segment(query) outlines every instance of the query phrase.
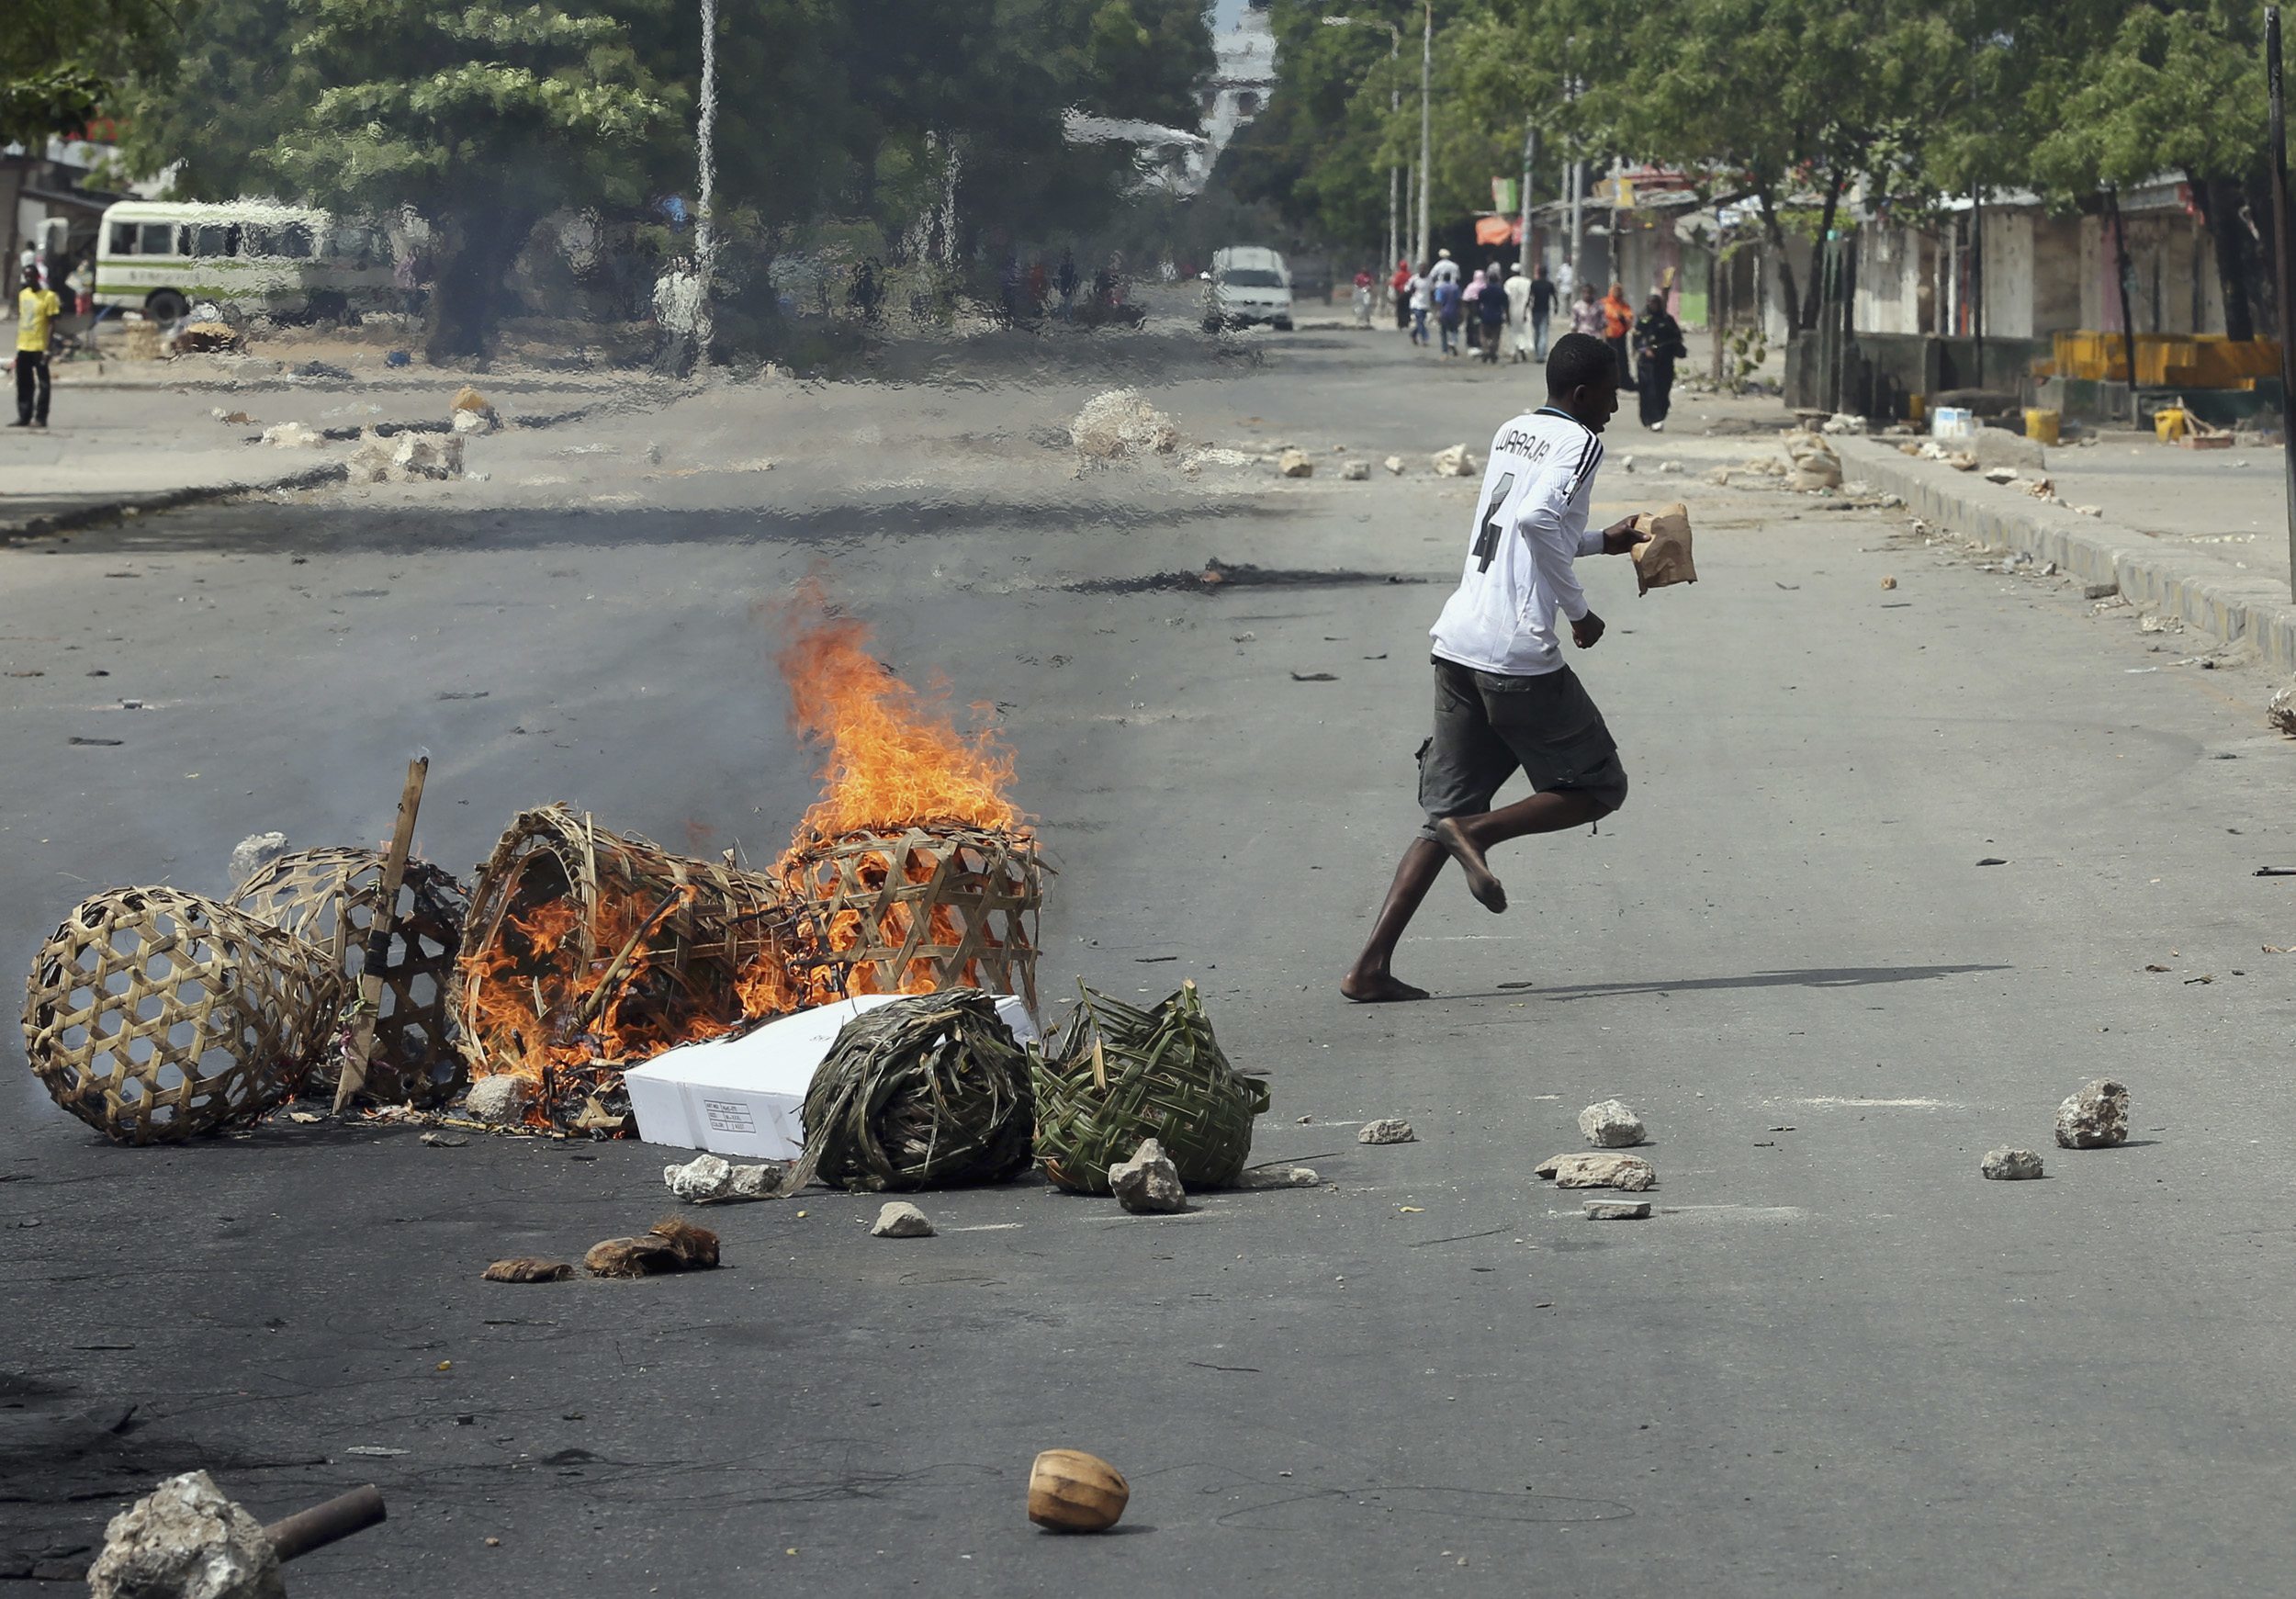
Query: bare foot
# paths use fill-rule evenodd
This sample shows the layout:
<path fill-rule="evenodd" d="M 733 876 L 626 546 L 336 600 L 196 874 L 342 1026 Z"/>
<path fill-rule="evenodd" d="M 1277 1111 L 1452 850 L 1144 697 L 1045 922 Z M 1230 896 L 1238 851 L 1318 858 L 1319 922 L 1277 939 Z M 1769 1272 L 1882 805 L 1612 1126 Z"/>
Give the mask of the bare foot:
<path fill-rule="evenodd" d="M 1470 893 L 1477 901 L 1494 914 L 1507 909 L 1507 898 L 1503 884 L 1489 868 L 1482 850 L 1472 842 L 1454 818 L 1445 818 L 1435 822 L 1434 829 L 1440 843 L 1463 868 Z"/>
<path fill-rule="evenodd" d="M 1355 1002 L 1368 1004 L 1414 1001 L 1429 998 L 1428 991 L 1402 982 L 1385 973 L 1366 976 L 1351 973 L 1339 985 L 1343 996 Z"/>

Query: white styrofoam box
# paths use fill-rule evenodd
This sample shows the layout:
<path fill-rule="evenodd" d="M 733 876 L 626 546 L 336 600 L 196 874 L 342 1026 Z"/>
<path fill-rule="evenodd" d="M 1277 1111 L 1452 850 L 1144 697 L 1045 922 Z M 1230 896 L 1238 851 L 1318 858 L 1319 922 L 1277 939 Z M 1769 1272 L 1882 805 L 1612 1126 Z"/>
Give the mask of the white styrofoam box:
<path fill-rule="evenodd" d="M 624 1079 L 642 1142 L 758 1159 L 795 1160 L 803 1150 L 802 1105 L 816 1072 L 844 1025 L 859 1014 L 903 996 L 861 996 L 777 1019 L 738 1036 L 679 1046 L 625 1072 Z M 1013 996 L 996 996 L 997 1013 L 1023 1044 L 1041 1037 L 1023 1001 Z"/>
<path fill-rule="evenodd" d="M 1940 440 L 1965 440 L 1974 436 L 1976 425 L 1974 411 L 1967 408 L 1953 407 L 1938 407 L 1931 413 L 1931 437 Z"/>

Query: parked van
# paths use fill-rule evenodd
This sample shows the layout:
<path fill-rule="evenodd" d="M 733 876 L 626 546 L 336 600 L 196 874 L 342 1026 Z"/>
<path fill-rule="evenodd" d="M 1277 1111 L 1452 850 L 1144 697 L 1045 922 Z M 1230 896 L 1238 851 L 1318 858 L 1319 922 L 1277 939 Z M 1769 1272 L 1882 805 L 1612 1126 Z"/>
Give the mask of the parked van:
<path fill-rule="evenodd" d="M 1215 252 L 1210 270 L 1200 275 L 1206 285 L 1204 328 L 1208 332 L 1264 322 L 1282 331 L 1291 330 L 1293 304 L 1290 274 L 1282 255 L 1272 250 L 1259 247 L 1236 247 Z"/>
<path fill-rule="evenodd" d="M 104 211 L 97 249 L 95 299 L 99 306 L 141 310 L 162 321 L 178 321 L 197 300 L 244 314 L 339 316 L 349 310 L 395 309 L 391 249 L 387 235 L 366 224 L 341 220 L 324 211 L 257 200 L 218 204 L 136 200 L 117 203 Z"/>

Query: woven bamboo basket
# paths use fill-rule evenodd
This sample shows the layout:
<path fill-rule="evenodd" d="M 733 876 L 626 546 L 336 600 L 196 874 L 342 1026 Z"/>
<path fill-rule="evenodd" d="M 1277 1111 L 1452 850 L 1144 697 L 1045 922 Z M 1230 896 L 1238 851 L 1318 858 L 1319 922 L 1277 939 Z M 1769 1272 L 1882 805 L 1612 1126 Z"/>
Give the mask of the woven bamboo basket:
<path fill-rule="evenodd" d="M 377 1103 L 441 1104 L 464 1087 L 464 1065 L 456 1040 L 448 991 L 468 905 L 467 893 L 451 874 L 426 861 L 410 860 L 406 865 L 383 976 L 374 1047 L 363 1098 Z M 380 895 L 385 861 L 379 850 L 325 847 L 285 854 L 260 869 L 241 886 L 231 904 L 329 952 L 345 980 L 347 993 L 356 991 Z M 340 1055 L 329 1051 L 314 1062 L 309 1083 L 332 1090 L 340 1070 Z"/>
<path fill-rule="evenodd" d="M 1035 975 L 1043 871 L 1030 836 L 985 829 L 918 825 L 897 835 L 857 834 L 804 850 L 782 869 L 792 899 L 806 910 L 797 963 L 822 986 L 842 994 L 917 993 L 971 986 L 1021 997 L 1033 1015 L 1037 1008 Z"/>
<path fill-rule="evenodd" d="M 28 1061 L 58 1104 L 117 1142 L 138 1144 L 182 1140 L 259 1115 L 295 1093 L 309 1060 L 329 1039 L 347 990 L 327 951 L 221 903 L 165 887 L 109 890 L 81 903 L 42 948 L 31 972 L 23 1019 Z"/>
<path fill-rule="evenodd" d="M 621 1069 L 677 1044 L 725 1032 L 751 1013 L 771 1013 L 793 922 L 772 878 L 670 853 L 641 836 L 613 832 L 559 805 L 521 814 L 502 837 L 476 880 L 449 1004 L 471 1075 L 517 1073 L 537 1083 L 543 1110 L 554 1120 L 570 1120 L 587 1094 L 618 1089 Z"/>
<path fill-rule="evenodd" d="M 1191 982 L 1150 1011 L 1142 1011 L 1078 985 L 1083 997 L 1055 1051 L 1038 1058 L 1035 1075 L 1038 1157 L 1053 1184 L 1074 1192 L 1109 1193 L 1108 1167 L 1131 1158 L 1142 1141 L 1159 1139 L 1184 1183 L 1190 1188 L 1226 1187 L 1237 1178 L 1249 1157 L 1254 1118 L 1270 1108 L 1266 1082 L 1236 1072 L 1221 1051 Z"/>
<path fill-rule="evenodd" d="M 813 1078 L 803 1106 L 805 1150 L 782 1188 L 793 1194 L 813 1179 L 856 1191 L 900 1190 L 1002 1179 L 1026 1166 L 1030 1160 L 1033 1109 L 1030 1060 L 985 992 L 960 991 L 896 999 L 859 1014 L 841 1029 Z"/>

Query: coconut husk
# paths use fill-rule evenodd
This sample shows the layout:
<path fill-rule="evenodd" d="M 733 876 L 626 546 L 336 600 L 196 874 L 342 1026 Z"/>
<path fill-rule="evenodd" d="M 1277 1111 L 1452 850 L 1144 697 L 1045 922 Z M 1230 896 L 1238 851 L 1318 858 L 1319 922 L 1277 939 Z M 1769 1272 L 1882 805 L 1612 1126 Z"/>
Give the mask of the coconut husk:
<path fill-rule="evenodd" d="M 1037 1154 L 1050 1180 L 1071 1192 L 1109 1193 L 1109 1167 L 1129 1158 L 1145 1138 L 1157 1138 L 1187 1188 L 1232 1186 L 1249 1157 L 1254 1118 L 1270 1106 L 1265 1080 L 1236 1072 L 1221 1051 L 1192 981 L 1151 1010 L 1143 1011 L 1078 985 L 1083 997 L 1055 1053 L 1036 1062 Z"/>
<path fill-rule="evenodd" d="M 568 1280 L 574 1275 L 574 1267 L 569 1264 L 532 1257 L 511 1257 L 493 1262 L 482 1274 L 483 1280 L 520 1284 Z"/>
<path fill-rule="evenodd" d="M 1026 1165 L 1030 1158 L 1033 1101 L 1030 1057 L 997 1014 L 993 995 L 964 989 L 897 999 L 861 1013 L 841 1030 L 812 1081 L 802 1112 L 806 1135 L 805 1154 L 780 1190 L 791 1194 L 815 1180 L 857 1191 L 910 1190 L 938 1185 L 999 1180 Z"/>
<path fill-rule="evenodd" d="M 636 1237 L 607 1239 L 591 1247 L 582 1263 L 592 1275 L 609 1278 L 633 1278 L 715 1267 L 719 1265 L 719 1242 L 717 1234 L 675 1215 L 657 1223 L 647 1233 Z"/>

